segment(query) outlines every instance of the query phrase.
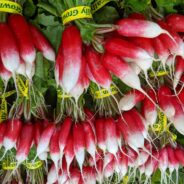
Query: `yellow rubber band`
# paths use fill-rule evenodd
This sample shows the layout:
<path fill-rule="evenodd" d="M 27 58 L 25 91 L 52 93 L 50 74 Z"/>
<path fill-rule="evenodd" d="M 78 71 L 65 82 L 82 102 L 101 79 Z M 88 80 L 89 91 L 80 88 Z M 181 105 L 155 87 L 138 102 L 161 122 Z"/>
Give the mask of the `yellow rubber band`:
<path fill-rule="evenodd" d="M 14 170 L 16 168 L 17 164 L 17 162 L 13 162 L 9 163 L 3 162 L 2 165 L 3 170 Z"/>
<path fill-rule="evenodd" d="M 106 89 L 102 89 L 98 91 L 92 92 L 94 91 L 91 91 L 93 96 L 94 96 L 95 99 L 100 99 L 108 97 L 112 95 L 114 95 L 118 93 L 118 91 L 116 87 L 112 85 L 110 88 L 110 91 L 109 91 Z"/>
<path fill-rule="evenodd" d="M 165 114 L 163 112 L 159 111 L 158 112 L 158 118 L 157 122 L 153 125 L 153 130 L 160 133 L 166 130 L 167 128 L 167 118 Z"/>
<path fill-rule="evenodd" d="M 7 92 L 3 94 L 2 93 L 2 97 L 1 95 L 0 98 L 6 98 L 16 93 L 16 90 L 12 90 L 12 91 Z"/>
<path fill-rule="evenodd" d="M 21 5 L 15 2 L 5 0 L 1 0 L 0 3 L 0 12 L 4 12 L 18 14 L 22 14 L 22 9 Z"/>
<path fill-rule="evenodd" d="M 104 6 L 111 1 L 113 0 L 97 0 L 92 4 L 91 9 L 92 13 L 94 13 L 100 9 Z"/>
<path fill-rule="evenodd" d="M 0 107 L 0 123 L 6 120 L 7 120 L 8 117 L 8 113 L 7 102 L 5 98 L 2 98 L 2 101 Z"/>
<path fill-rule="evenodd" d="M 164 76 L 169 74 L 169 72 L 167 71 L 159 71 L 157 72 L 153 73 L 155 72 L 150 72 L 149 75 L 151 77 L 157 77 L 155 76 L 159 77 Z"/>
<path fill-rule="evenodd" d="M 65 93 L 63 93 L 59 88 L 57 91 L 57 96 L 59 99 L 66 98 L 71 98 L 71 96 Z"/>
<path fill-rule="evenodd" d="M 18 88 L 20 92 L 24 97 L 28 98 L 29 86 L 29 82 L 30 81 L 26 80 L 26 84 L 24 84 L 23 80 L 18 76 L 16 76 L 17 84 Z"/>
<path fill-rule="evenodd" d="M 92 18 L 91 7 L 87 6 L 77 6 L 79 7 L 74 7 L 67 10 L 63 13 L 62 12 L 62 17 L 63 25 L 64 25 L 70 22 L 78 19 L 87 18 Z"/>
<path fill-rule="evenodd" d="M 27 168 L 31 170 L 34 170 L 40 168 L 43 164 L 43 162 L 39 160 L 40 161 L 33 162 L 35 163 L 29 162 L 25 162 L 24 164 L 26 167 Z"/>

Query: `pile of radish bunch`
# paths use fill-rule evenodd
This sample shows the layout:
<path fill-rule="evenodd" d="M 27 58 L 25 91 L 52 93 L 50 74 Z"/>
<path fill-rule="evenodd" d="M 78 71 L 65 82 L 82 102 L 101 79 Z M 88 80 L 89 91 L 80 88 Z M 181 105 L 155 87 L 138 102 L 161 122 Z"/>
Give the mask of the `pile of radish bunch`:
<path fill-rule="evenodd" d="M 6 82 L 10 79 L 12 75 L 20 74 L 31 80 L 34 74 L 35 67 L 36 53 L 38 50 L 42 53 L 45 58 L 51 61 L 55 61 L 55 53 L 53 49 L 50 44 L 41 32 L 33 25 L 29 24 L 23 16 L 17 14 L 13 14 L 8 16 L 7 22 L 0 22 L 0 37 L 1 41 L 0 46 L 0 55 L 1 55 L 0 59 L 1 63 L 0 74 L 1 78 Z"/>

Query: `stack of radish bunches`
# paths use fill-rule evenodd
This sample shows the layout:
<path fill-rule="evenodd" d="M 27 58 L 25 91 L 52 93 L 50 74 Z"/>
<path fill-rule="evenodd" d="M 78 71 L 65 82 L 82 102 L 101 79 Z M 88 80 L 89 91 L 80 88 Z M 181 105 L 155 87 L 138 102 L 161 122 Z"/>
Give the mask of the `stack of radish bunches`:
<path fill-rule="evenodd" d="M 0 48 L 1 60 L 0 75 L 5 83 L 4 91 L 6 95 L 6 86 L 9 79 L 13 77 L 18 96 L 13 107 L 13 112 L 10 107 L 11 116 L 0 124 L 0 150 L 2 169 L 0 176 L 1 183 L 22 182 L 22 183 L 73 184 L 81 183 L 90 184 L 100 183 L 141 182 L 150 183 L 152 174 L 160 170 L 160 183 L 178 183 L 178 171 L 184 164 L 184 148 L 177 141 L 177 135 L 184 136 L 184 44 L 182 34 L 184 30 L 184 16 L 176 14 L 169 15 L 164 19 L 157 22 L 149 21 L 141 14 L 133 14 L 126 18 L 122 18 L 114 25 L 116 30 L 110 33 L 105 33 L 103 43 L 104 53 L 98 53 L 92 45 L 83 42 L 80 32 L 77 26 L 71 23 L 65 27 L 59 49 L 55 60 L 55 52 L 47 40 L 37 28 L 27 22 L 22 15 L 9 15 L 7 22 L 0 24 Z M 53 70 L 55 74 L 56 88 L 61 94 L 57 98 L 61 106 L 55 107 L 52 118 L 47 118 L 47 113 L 42 112 L 40 116 L 29 115 L 25 116 L 19 102 L 23 95 L 17 83 L 17 74 L 24 81 L 29 81 L 29 94 L 24 103 L 30 100 L 30 105 L 32 101 L 31 94 L 35 92 L 33 79 L 36 59 L 36 52 L 40 52 L 48 60 L 55 63 Z M 85 94 L 88 98 L 92 97 L 93 102 L 88 103 Z M 115 95 L 112 90 L 113 85 L 116 89 Z M 98 93 L 98 98 L 92 95 L 91 90 L 93 94 Z M 122 86 L 129 90 L 124 91 Z M 102 94 L 105 90 L 106 95 Z M 80 103 L 82 97 L 83 103 Z M 175 178 L 172 177 L 175 172 Z"/>

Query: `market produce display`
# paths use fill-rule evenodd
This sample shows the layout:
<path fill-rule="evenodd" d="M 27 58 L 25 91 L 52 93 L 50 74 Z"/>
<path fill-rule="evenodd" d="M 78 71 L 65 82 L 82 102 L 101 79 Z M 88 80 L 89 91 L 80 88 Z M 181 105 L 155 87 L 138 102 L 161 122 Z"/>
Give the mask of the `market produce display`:
<path fill-rule="evenodd" d="M 146 0 L 142 1 L 132 0 L 85 0 L 81 1 L 73 0 L 46 0 L 32 1 L 20 0 L 16 1 L 0 0 L 0 183 L 41 184 L 94 184 L 98 183 L 127 184 L 144 184 L 173 183 L 180 184 L 184 183 L 184 64 L 184 2 L 180 0 L 173 1 L 161 0 Z"/>

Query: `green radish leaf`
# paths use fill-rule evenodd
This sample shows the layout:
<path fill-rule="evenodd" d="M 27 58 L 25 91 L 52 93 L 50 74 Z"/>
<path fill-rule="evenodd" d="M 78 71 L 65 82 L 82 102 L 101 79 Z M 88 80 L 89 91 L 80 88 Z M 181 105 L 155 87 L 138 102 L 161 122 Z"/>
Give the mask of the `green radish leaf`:
<path fill-rule="evenodd" d="M 58 21 L 57 20 L 55 17 L 56 16 L 51 15 L 47 15 L 43 13 L 41 14 L 39 14 L 36 18 L 37 23 L 44 26 L 54 26 L 58 25 Z"/>
<path fill-rule="evenodd" d="M 26 1 L 23 6 L 23 13 L 26 17 L 30 17 L 34 16 L 34 15 L 36 12 L 36 7 L 33 2 L 34 1 Z"/>
<path fill-rule="evenodd" d="M 58 16 L 58 14 L 55 8 L 56 7 L 54 7 L 51 5 L 47 3 L 41 2 L 37 4 L 38 7 L 43 9 L 52 15 L 57 16 Z"/>
<path fill-rule="evenodd" d="M 115 22 L 115 21 L 119 19 L 119 15 L 116 9 L 117 8 L 115 8 L 111 6 L 105 6 L 102 8 L 93 15 L 94 19 L 97 23 L 101 23 L 108 24 L 108 23 L 110 24 Z"/>
<path fill-rule="evenodd" d="M 123 3 L 124 8 L 128 8 L 132 9 L 132 11 L 136 12 L 140 12 L 145 11 L 150 4 L 151 2 L 151 0 L 127 0 L 123 2 Z"/>

